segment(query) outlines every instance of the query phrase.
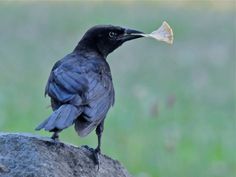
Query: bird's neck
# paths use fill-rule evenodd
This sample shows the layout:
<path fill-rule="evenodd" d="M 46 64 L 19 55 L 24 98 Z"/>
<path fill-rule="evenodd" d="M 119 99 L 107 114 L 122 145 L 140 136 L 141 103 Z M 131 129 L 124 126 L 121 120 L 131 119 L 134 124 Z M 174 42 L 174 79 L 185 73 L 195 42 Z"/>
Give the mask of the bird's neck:
<path fill-rule="evenodd" d="M 86 54 L 86 55 L 90 54 L 92 55 L 96 55 L 105 59 L 106 59 L 107 55 L 103 54 L 95 44 L 94 46 L 94 42 L 89 40 L 82 39 L 77 45 L 74 50 L 74 52 L 81 54 Z"/>

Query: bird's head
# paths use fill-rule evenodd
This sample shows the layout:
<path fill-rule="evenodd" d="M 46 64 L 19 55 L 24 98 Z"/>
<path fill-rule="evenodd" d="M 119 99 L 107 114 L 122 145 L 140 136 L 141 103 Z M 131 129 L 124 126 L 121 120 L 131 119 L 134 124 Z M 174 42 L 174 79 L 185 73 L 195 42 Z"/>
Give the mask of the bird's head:
<path fill-rule="evenodd" d="M 100 54 L 106 59 L 107 55 L 123 44 L 124 42 L 138 38 L 142 37 L 144 36 L 138 35 L 144 33 L 139 31 L 122 27 L 109 25 L 98 25 L 89 29 L 84 35 L 75 49 L 76 50 L 84 50 L 89 51 L 96 52 Z"/>

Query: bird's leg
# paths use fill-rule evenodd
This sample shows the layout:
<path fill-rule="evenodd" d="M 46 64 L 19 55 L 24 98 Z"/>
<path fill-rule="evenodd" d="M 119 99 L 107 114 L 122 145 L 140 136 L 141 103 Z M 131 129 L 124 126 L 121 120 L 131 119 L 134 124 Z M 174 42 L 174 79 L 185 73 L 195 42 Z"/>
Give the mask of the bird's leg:
<path fill-rule="evenodd" d="M 99 155 L 101 152 L 101 140 L 102 134 L 104 127 L 104 120 L 97 126 L 96 131 L 96 132 L 98 139 L 98 144 L 95 150 L 94 151 L 94 159 L 97 166 L 98 164 L 98 170 L 99 168 L 99 164 L 100 166 L 99 161 Z"/>
<path fill-rule="evenodd" d="M 94 150 L 99 153 L 101 152 L 101 151 L 100 147 L 101 149 L 101 140 L 103 129 L 103 123 L 101 124 L 96 128 L 96 132 L 98 139 L 98 144 L 96 149 Z"/>
<path fill-rule="evenodd" d="M 59 141 L 59 131 L 55 131 L 52 136 L 51 139 L 53 139 L 55 141 Z"/>

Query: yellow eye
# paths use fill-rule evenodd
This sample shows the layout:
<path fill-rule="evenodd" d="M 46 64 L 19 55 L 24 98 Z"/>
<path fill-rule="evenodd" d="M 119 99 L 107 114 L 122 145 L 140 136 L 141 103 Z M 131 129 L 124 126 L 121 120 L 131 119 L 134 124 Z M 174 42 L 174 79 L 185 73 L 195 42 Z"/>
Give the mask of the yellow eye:
<path fill-rule="evenodd" d="M 117 33 L 113 32 L 109 32 L 109 37 L 111 38 L 115 38 L 117 35 Z"/>

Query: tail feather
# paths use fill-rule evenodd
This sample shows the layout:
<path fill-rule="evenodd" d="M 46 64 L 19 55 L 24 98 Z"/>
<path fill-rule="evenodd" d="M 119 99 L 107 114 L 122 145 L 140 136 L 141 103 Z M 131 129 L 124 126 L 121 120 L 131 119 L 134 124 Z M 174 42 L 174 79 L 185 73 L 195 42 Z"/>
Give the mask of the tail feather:
<path fill-rule="evenodd" d="M 91 122 L 86 120 L 87 119 L 76 119 L 75 122 L 75 127 L 74 127 L 77 133 L 80 137 L 83 137 L 87 135 L 96 128 L 99 124 L 104 118 L 99 118 L 101 119 L 98 119 L 94 121 Z"/>
<path fill-rule="evenodd" d="M 68 127 L 73 124 L 75 120 L 82 112 L 82 108 L 79 108 L 69 104 L 66 104 L 61 106 L 55 111 L 43 122 L 37 127 L 36 126 L 36 130 L 44 129 L 48 131 L 51 131 L 55 129 L 62 130 Z"/>

